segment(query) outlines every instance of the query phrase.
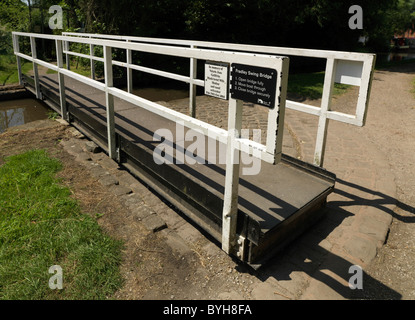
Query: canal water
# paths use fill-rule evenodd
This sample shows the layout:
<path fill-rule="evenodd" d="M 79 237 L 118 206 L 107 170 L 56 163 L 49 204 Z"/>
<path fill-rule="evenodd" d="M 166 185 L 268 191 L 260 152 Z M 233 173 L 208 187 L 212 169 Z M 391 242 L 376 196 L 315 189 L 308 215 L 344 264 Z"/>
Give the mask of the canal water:
<path fill-rule="evenodd" d="M 45 104 L 35 99 L 16 99 L 18 100 L 0 101 L 0 134 L 8 128 L 28 123 L 37 120 L 47 119 L 50 109 Z M 180 89 L 143 88 L 138 89 L 134 89 L 132 93 L 151 101 L 168 101 L 186 98 L 188 97 L 188 91 Z"/>
<path fill-rule="evenodd" d="M 35 99 L 17 99 L 19 100 L 0 101 L 0 133 L 4 132 L 8 128 L 16 126 L 25 124 L 33 121 L 45 119 L 48 117 L 48 112 L 50 109 L 43 103 Z"/>
<path fill-rule="evenodd" d="M 380 62 L 395 62 L 412 59 L 415 59 L 415 51 L 411 49 L 411 50 L 397 52 L 383 53 L 378 53 L 377 56 L 377 61 Z"/>

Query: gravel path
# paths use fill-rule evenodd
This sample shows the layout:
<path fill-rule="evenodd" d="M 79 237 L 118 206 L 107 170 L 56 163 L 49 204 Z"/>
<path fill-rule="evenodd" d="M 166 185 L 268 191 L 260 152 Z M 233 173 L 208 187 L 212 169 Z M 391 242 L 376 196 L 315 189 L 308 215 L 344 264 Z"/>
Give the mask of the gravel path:
<path fill-rule="evenodd" d="M 415 77 L 415 64 L 410 64 L 387 70 L 379 71 L 375 73 L 367 122 L 361 133 L 386 156 L 390 169 L 395 176 L 397 204 L 396 208 L 391 212 L 393 219 L 387 242 L 381 249 L 375 259 L 366 271 L 370 275 L 402 295 L 402 299 L 415 299 L 415 271 L 413 267 L 415 260 L 415 129 L 415 95 L 412 84 Z M 383 298 L 390 298 L 376 284 L 368 283 L 363 292 L 366 298 L 374 297 Z"/>
<path fill-rule="evenodd" d="M 412 91 L 412 81 L 415 77 L 415 64 L 408 64 L 392 69 L 375 71 L 366 125 L 360 128 L 340 123 L 330 122 L 325 167 L 338 176 L 337 192 L 329 197 L 329 207 L 335 215 L 353 214 L 350 218 L 343 217 L 340 225 L 325 239 L 334 247 L 338 248 L 338 258 L 348 253 L 354 257 L 359 257 L 364 268 L 364 289 L 354 292 L 356 298 L 415 299 L 415 271 L 412 267 L 415 260 L 415 208 L 415 127 L 415 95 Z M 316 118 L 287 109 L 284 139 L 284 152 L 312 163 L 316 130 Z M 334 98 L 332 110 L 354 114 L 358 93 L 357 88 L 352 88 L 345 94 Z M 207 97 L 200 97 L 198 101 L 205 107 L 198 109 L 198 117 L 203 119 L 209 116 L 219 117 L 226 124 L 226 103 L 218 108 L 217 99 L 214 106 Z M 323 291 L 327 291 L 326 297 L 337 298 L 334 294 L 319 283 L 323 282 L 318 275 L 314 274 L 308 287 L 298 298 L 303 299 L 324 297 Z M 264 112 L 256 106 L 245 106 L 244 111 L 244 119 L 248 120 L 244 127 L 251 125 L 261 127 L 264 122 Z M 180 100 L 168 104 L 179 111 L 186 112 L 187 101 Z M 378 238 L 377 246 L 367 245 L 368 236 Z M 392 219 L 388 238 L 384 239 L 386 232 L 378 226 L 388 226 Z M 319 106 L 320 100 L 311 100 L 304 103 Z M 383 219 L 383 224 L 375 223 L 378 219 Z M 267 291 L 264 287 L 259 287 L 261 292 Z M 364 246 L 372 248 L 366 251 Z M 363 234 L 364 238 L 357 238 Z"/>

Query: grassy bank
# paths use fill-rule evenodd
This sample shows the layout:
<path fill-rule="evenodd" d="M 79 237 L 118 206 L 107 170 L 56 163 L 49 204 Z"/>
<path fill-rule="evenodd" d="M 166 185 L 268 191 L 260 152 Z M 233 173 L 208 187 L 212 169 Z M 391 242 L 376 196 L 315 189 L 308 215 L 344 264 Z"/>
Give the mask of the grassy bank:
<path fill-rule="evenodd" d="M 12 55 L 2 55 L 0 58 L 0 85 L 17 84 L 19 81 L 18 76 L 16 56 Z M 71 63 L 71 70 L 81 75 L 85 76 L 90 77 L 91 72 L 89 67 L 85 67 L 77 63 L 74 59 Z M 26 74 L 33 69 L 33 64 L 25 60 L 26 59 L 21 59 L 22 63 L 22 73 Z M 51 74 L 56 73 L 55 71 L 48 69 L 46 74 Z M 66 69 L 66 64 L 64 66 Z"/>
<path fill-rule="evenodd" d="M 17 65 L 16 57 L 13 55 L 0 55 L 0 85 L 14 84 L 19 82 L 18 76 Z M 22 72 L 25 73 L 32 69 L 32 64 L 22 59 Z"/>
<path fill-rule="evenodd" d="M 10 157 L 0 169 L 0 299 L 104 299 L 110 295 L 121 285 L 122 281 L 119 271 L 121 244 L 104 234 L 95 219 L 82 213 L 78 204 L 71 196 L 71 190 L 60 185 L 55 175 L 61 168 L 60 161 L 48 157 L 45 151 L 33 150 L 20 155 Z M 63 290 L 52 290 L 49 286 L 49 279 L 54 275 L 47 272 L 52 265 L 60 265 L 63 273 Z"/>
<path fill-rule="evenodd" d="M 295 74 L 291 74 L 289 75 L 287 92 L 303 98 L 318 99 L 322 97 L 324 82 L 325 72 L 313 72 L 315 73 Z M 350 86 L 349 85 L 339 84 L 335 83 L 333 91 L 333 95 L 337 95 L 345 93 Z"/>

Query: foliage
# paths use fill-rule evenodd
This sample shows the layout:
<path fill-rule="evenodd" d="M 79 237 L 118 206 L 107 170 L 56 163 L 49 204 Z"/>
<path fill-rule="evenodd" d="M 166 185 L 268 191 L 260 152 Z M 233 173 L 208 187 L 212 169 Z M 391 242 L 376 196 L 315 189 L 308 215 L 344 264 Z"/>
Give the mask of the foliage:
<path fill-rule="evenodd" d="M 360 0 L 358 4 L 363 8 L 363 30 L 349 28 L 349 7 L 357 3 L 351 0 L 169 0 L 146 1 L 142 0 L 61 0 L 57 3 L 64 9 L 64 27 L 62 31 L 69 31 L 165 38 L 187 39 L 226 42 L 348 51 L 383 52 L 388 51 L 393 35 L 412 27 L 415 21 L 415 0 Z M 38 29 L 45 33 L 53 32 L 48 28 L 49 6 L 56 4 L 57 0 L 25 0 L 29 6 L 18 0 L 5 0 L 0 3 L 0 20 L 3 30 L 19 30 L 32 31 Z M 181 74 L 188 74 L 188 63 L 166 60 L 164 56 L 148 55 L 133 51 L 133 60 L 147 66 L 157 65 L 160 69 Z M 295 72 L 306 72 L 311 65 L 310 71 L 322 70 L 321 66 L 316 66 L 314 61 L 298 61 L 294 57 L 292 66 L 299 66 Z M 53 46 L 46 46 L 42 40 L 40 48 L 49 58 L 53 57 Z M 88 67 L 89 61 L 81 58 L 77 58 L 72 62 L 84 68 Z M 112 53 L 117 60 L 125 61 L 125 51 L 119 50 Z M 87 53 L 89 49 L 73 44 L 74 50 Z M 0 39 L 10 44 L 10 36 L 0 34 Z M 114 68 L 116 75 L 123 76 L 125 71 Z M 363 45 L 357 41 L 364 36 L 368 41 Z M 102 65 L 97 63 L 97 72 L 102 73 Z M 140 77 L 142 73 L 134 73 L 134 77 Z M 0 45 L 0 50 L 5 50 L 6 45 Z"/>
<path fill-rule="evenodd" d="M 18 0 L 2 0 L 0 3 L 0 24 L 4 29 L 16 31 L 28 31 L 29 25 L 29 13 L 26 6 L 22 1 Z"/>
<path fill-rule="evenodd" d="M 348 11 L 349 7 L 355 3 L 350 0 L 345 1 L 335 0 L 195 0 L 184 1 L 180 0 L 160 0 L 156 1 L 132 0 L 79 0 L 61 0 L 58 4 L 62 6 L 64 13 L 64 31 L 75 30 L 100 33 L 123 34 L 151 37 L 187 38 L 207 40 L 298 47 L 318 48 L 344 50 L 354 50 L 358 44 L 357 39 L 361 36 L 369 36 L 369 45 L 376 49 L 382 49 L 388 44 L 394 32 L 402 31 L 412 26 L 415 20 L 415 0 L 362 0 L 358 3 L 364 11 L 364 30 L 352 30 L 347 26 L 351 15 Z M 0 23 L 8 29 L 32 31 L 36 25 L 42 26 L 44 32 L 52 32 L 47 28 L 49 15 L 46 9 L 56 4 L 57 0 L 26 0 L 30 7 L 19 0 L 3 0 L 0 5 Z"/>

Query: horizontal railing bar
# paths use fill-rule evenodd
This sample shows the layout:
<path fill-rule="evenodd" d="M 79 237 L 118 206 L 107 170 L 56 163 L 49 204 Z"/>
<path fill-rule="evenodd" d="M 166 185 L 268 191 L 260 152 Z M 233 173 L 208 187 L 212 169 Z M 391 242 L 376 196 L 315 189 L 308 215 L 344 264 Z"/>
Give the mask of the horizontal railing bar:
<path fill-rule="evenodd" d="M 190 77 L 176 74 L 151 68 L 141 66 L 133 64 L 130 64 L 114 60 L 112 62 L 114 66 L 115 65 L 136 70 L 168 78 L 180 81 L 187 83 L 190 83 L 191 81 Z M 202 80 L 197 79 L 193 79 L 193 83 L 200 86 L 204 87 L 204 81 Z"/>
<path fill-rule="evenodd" d="M 107 89 L 109 93 L 119 98 L 138 106 L 142 108 L 158 115 L 169 120 L 177 122 L 182 122 L 187 127 L 191 129 L 198 130 L 202 131 L 204 135 L 212 137 L 218 138 L 220 142 L 227 144 L 227 138 L 228 134 L 227 130 L 219 128 L 202 121 L 186 115 L 177 111 L 170 109 L 159 104 L 148 100 L 114 87 L 111 87 Z"/>
<path fill-rule="evenodd" d="M 113 61 L 113 64 L 125 67 L 129 67 L 136 70 L 146 72 L 184 82 L 189 83 L 190 81 L 190 77 L 183 76 L 167 72 L 141 66 L 133 65 L 117 61 Z M 286 106 L 287 108 L 299 111 L 318 116 L 320 115 L 320 108 L 297 102 L 286 100 Z M 64 69 L 60 69 L 62 73 L 101 90 L 105 90 L 105 85 L 99 82 L 98 82 Z M 360 125 L 355 115 L 350 115 L 338 112 L 329 111 L 327 117 L 330 119 L 347 123 Z M 59 71 L 59 68 L 54 65 L 42 61 L 38 59 L 35 59 L 35 63 L 42 65 L 55 71 Z M 16 55 L 33 62 L 32 57 L 24 54 L 15 52 Z M 67 53 L 80 56 L 86 58 L 91 58 L 90 55 L 72 52 Z M 204 85 L 204 81 L 196 79 L 192 82 L 203 87 Z M 98 61 L 103 61 L 103 58 L 96 57 L 92 56 L 92 58 Z M 88 40 L 90 38 L 84 38 Z"/>
<path fill-rule="evenodd" d="M 136 51 L 187 58 L 193 58 L 207 60 L 219 61 L 233 64 L 235 56 L 234 52 L 201 49 L 195 48 L 186 48 L 161 45 L 148 44 L 107 40 L 54 35 L 48 35 L 32 33 L 13 32 L 15 35 L 38 38 L 44 39 L 68 41 L 78 43 L 91 44 L 99 46 L 105 46 L 122 49 L 128 49 Z M 283 57 L 279 56 L 262 54 L 242 53 L 238 53 L 238 63 L 270 68 L 273 63 L 282 59 Z"/>
<path fill-rule="evenodd" d="M 333 120 L 343 122 L 350 124 L 354 124 L 360 126 L 357 117 L 354 115 L 346 114 L 341 112 L 333 111 L 328 111 L 327 114 L 327 118 Z"/>
<path fill-rule="evenodd" d="M 84 54 L 76 52 L 63 50 L 63 53 L 84 58 L 88 59 L 92 59 L 97 61 L 104 62 L 104 58 L 99 57 L 95 56 L 87 55 L 89 54 Z"/>
<path fill-rule="evenodd" d="M 286 100 L 286 107 L 290 109 L 318 116 L 320 115 L 320 108 L 318 107 L 313 106 L 297 102 L 289 100 Z"/>
<path fill-rule="evenodd" d="M 102 91 L 105 91 L 105 84 L 104 84 L 100 82 L 78 74 L 72 71 L 68 70 L 64 68 L 60 68 L 55 65 L 48 63 L 38 59 L 34 59 L 30 56 L 20 53 L 15 52 L 15 55 L 36 63 L 40 65 L 44 66 L 57 72 L 59 72 L 67 76 L 98 89 Z"/>
<path fill-rule="evenodd" d="M 275 155 L 271 154 L 266 151 L 266 146 L 260 143 L 244 138 L 236 138 L 235 143 L 236 141 L 236 145 L 235 148 L 241 151 L 258 158 L 256 154 L 260 153 L 260 159 L 266 162 L 273 164 L 275 161 Z"/>
<path fill-rule="evenodd" d="M 173 121 L 183 121 L 188 128 L 196 130 L 202 130 L 204 134 L 212 138 L 218 138 L 220 142 L 226 144 L 228 132 L 226 130 L 218 128 L 205 122 L 194 118 L 147 100 L 113 87 L 109 87 L 107 90 L 111 94 L 119 98 L 127 101 L 159 115 Z M 39 63 L 39 59 L 33 59 L 25 54 L 16 53 L 17 55 L 40 64 L 50 67 L 59 72 L 86 84 L 94 87 L 102 91 L 106 90 L 105 84 L 78 74 L 74 72 L 45 62 Z M 238 139 L 237 149 L 241 149 L 245 146 L 244 152 L 247 147 L 252 155 L 252 149 L 256 149 L 262 152 L 267 148 L 265 146 L 246 139 Z"/>
<path fill-rule="evenodd" d="M 114 87 L 109 87 L 108 92 L 114 96 L 138 106 L 162 117 L 177 123 L 181 123 L 188 128 L 200 132 L 206 136 L 216 140 L 226 145 L 228 141 L 228 131 L 217 127 L 205 122 L 168 108 L 156 103 Z M 235 148 L 255 157 L 259 154 L 255 150 L 259 150 L 261 159 L 267 162 L 273 163 L 275 159 L 274 156 L 266 152 L 266 146 L 248 139 L 237 139 L 236 142 Z"/>
<path fill-rule="evenodd" d="M 14 52 L 15 55 L 30 61 L 33 61 L 33 58 L 30 56 L 22 53 L 16 52 Z"/>
<path fill-rule="evenodd" d="M 112 62 L 113 65 L 134 69 L 135 70 L 144 72 L 164 77 L 184 82 L 189 83 L 190 81 L 190 77 L 180 75 L 168 72 L 155 69 L 136 65 L 132 64 L 129 64 L 114 60 Z"/>
<path fill-rule="evenodd" d="M 59 69 L 56 65 L 46 62 L 43 61 L 38 59 L 33 59 L 33 63 L 34 62 L 39 65 L 43 66 L 54 71 L 59 71 Z"/>
<path fill-rule="evenodd" d="M 67 76 L 79 81 L 83 83 L 91 86 L 95 88 L 105 92 L 106 89 L 105 84 L 96 80 L 94 80 L 88 77 L 78 74 L 72 71 L 68 70 L 64 68 L 60 68 L 59 71 L 61 73 Z"/>
<path fill-rule="evenodd" d="M 313 106 L 293 101 L 289 100 L 286 100 L 286 107 L 292 110 L 294 110 L 306 113 L 317 116 L 320 116 L 320 108 L 318 107 Z M 336 111 L 327 111 L 327 118 L 333 120 L 356 125 L 361 126 L 361 125 L 356 116 Z"/>
<path fill-rule="evenodd" d="M 368 59 L 372 59 L 373 55 L 374 54 L 338 51 L 314 49 L 290 48 L 271 46 L 265 46 L 242 44 L 238 44 L 213 42 L 173 39 L 163 39 L 128 36 L 116 36 L 100 34 L 62 33 L 63 35 L 101 38 L 106 39 L 128 40 L 132 41 L 152 43 L 160 43 L 174 45 L 179 45 L 188 46 L 193 45 L 198 47 L 222 49 L 241 51 L 268 53 L 280 55 L 285 55 L 309 57 L 316 58 L 329 58 L 347 60 L 364 61 Z"/>
<path fill-rule="evenodd" d="M 14 52 L 15 55 L 40 65 L 50 69 L 54 71 L 58 71 L 59 69 L 56 65 L 49 63 L 39 59 L 33 59 L 31 56 L 16 52 Z"/>
<path fill-rule="evenodd" d="M 127 36 L 119 36 L 96 34 L 62 33 L 65 35 L 81 37 L 85 36 L 90 37 L 110 39 L 116 39 L 128 41 L 134 41 L 152 43 L 160 43 L 173 45 L 194 46 L 201 48 L 227 49 L 237 51 L 243 51 L 267 53 L 309 57 L 318 58 L 355 61 L 361 61 L 366 64 L 372 64 L 376 54 L 334 51 L 328 50 L 321 50 L 294 48 L 275 47 L 237 44 L 197 41 L 172 39 L 163 39 Z M 360 126 L 365 122 L 355 115 L 331 112 L 328 116 L 329 119 L 343 122 Z M 287 108 L 318 116 L 320 116 L 320 108 L 287 100 Z"/>
<path fill-rule="evenodd" d="M 190 77 L 188 77 L 155 69 L 140 66 L 132 64 L 128 64 L 124 62 L 113 60 L 112 63 L 114 65 L 129 68 L 148 73 L 168 78 L 180 81 L 187 83 L 190 83 Z M 88 59 L 92 59 L 96 61 L 104 62 L 104 59 L 99 57 L 89 55 L 71 51 L 64 50 L 63 53 Z M 193 83 L 200 86 L 204 86 L 204 80 L 193 79 Z"/>
<path fill-rule="evenodd" d="M 110 39 L 126 41 L 134 41 L 159 44 L 164 44 L 182 46 L 191 46 L 187 43 L 191 40 L 175 40 L 169 39 L 147 38 L 143 37 L 125 36 L 116 35 L 94 34 L 74 33 L 70 32 L 63 32 L 62 35 L 67 36 L 75 36 L 88 38 L 93 37 L 93 38 Z"/>

